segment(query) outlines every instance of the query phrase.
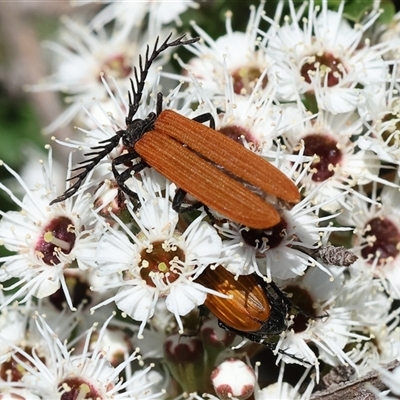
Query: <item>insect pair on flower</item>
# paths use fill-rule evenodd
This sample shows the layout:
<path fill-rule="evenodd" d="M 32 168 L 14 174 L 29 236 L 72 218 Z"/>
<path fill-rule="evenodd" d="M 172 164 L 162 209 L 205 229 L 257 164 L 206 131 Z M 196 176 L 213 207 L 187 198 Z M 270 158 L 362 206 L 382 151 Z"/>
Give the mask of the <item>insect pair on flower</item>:
<path fill-rule="evenodd" d="M 126 129 L 118 131 L 114 136 L 99 143 L 76 170 L 83 170 L 70 179 L 77 181 L 50 204 L 65 200 L 76 193 L 91 170 L 120 144 L 128 151 L 112 160 L 112 171 L 119 188 L 128 196 L 139 204 L 138 196 L 125 184 L 128 179 L 145 168 L 152 167 L 179 187 L 173 199 L 173 208 L 180 212 L 187 193 L 199 201 L 188 209 L 203 207 L 216 211 L 228 219 L 252 229 L 265 230 L 278 224 L 282 217 L 267 198 L 273 197 L 291 204 L 300 201 L 300 194 L 296 186 L 289 178 L 273 165 L 215 129 L 215 121 L 210 113 L 200 115 L 191 120 L 171 110 L 162 110 L 162 93 L 157 94 L 156 112 L 150 112 L 145 119 L 134 119 L 139 108 L 148 72 L 155 59 L 168 48 L 196 43 L 200 38 L 184 40 L 184 35 L 171 42 L 170 36 L 159 46 L 157 40 L 151 53 L 148 46 L 144 59 L 139 58 L 139 71 L 135 68 L 129 96 L 129 110 L 126 120 Z M 205 304 L 218 318 L 222 326 L 261 344 L 270 335 L 277 335 L 287 329 L 287 315 L 290 302 L 274 283 L 268 284 L 255 274 L 240 277 L 236 280 L 228 271 L 221 267 L 216 270 L 207 269 L 198 279 L 200 283 L 231 298 L 209 296 Z M 120 165 L 130 165 L 122 172 L 117 171 Z"/>

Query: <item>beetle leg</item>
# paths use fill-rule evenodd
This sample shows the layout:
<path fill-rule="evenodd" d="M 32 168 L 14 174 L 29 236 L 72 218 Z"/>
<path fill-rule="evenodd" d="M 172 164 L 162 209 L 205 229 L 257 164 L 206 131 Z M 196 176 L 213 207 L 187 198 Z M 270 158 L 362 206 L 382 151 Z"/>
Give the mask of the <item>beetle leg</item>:
<path fill-rule="evenodd" d="M 287 352 L 286 350 L 280 349 L 276 351 L 278 352 L 278 353 L 291 358 L 303 364 L 303 365 L 306 364 L 311 367 L 314 364 L 311 364 L 308 360 L 302 359 L 292 354 Z M 274 352 L 274 351 L 276 347 L 276 345 L 269 346 L 270 349 Z M 275 348 L 273 348 L 274 346 Z"/>
<path fill-rule="evenodd" d="M 209 127 L 215 130 L 215 122 L 214 118 L 211 113 L 204 113 L 206 114 L 202 114 L 193 118 L 193 120 L 197 122 L 202 123 L 209 121 Z"/>
<path fill-rule="evenodd" d="M 211 224 L 215 224 L 217 220 L 216 219 L 214 215 L 210 212 L 209 207 L 198 201 L 191 205 L 186 207 L 182 207 L 182 204 L 187 193 L 187 192 L 180 188 L 178 188 L 173 199 L 172 206 L 173 209 L 180 214 L 184 214 L 187 213 L 192 212 L 199 209 L 201 207 L 203 207 L 205 212 L 210 220 Z"/>
<path fill-rule="evenodd" d="M 265 341 L 257 335 L 253 335 L 253 334 L 248 332 L 244 333 L 231 328 L 219 320 L 218 321 L 218 325 L 223 329 L 229 331 L 227 332 L 232 332 L 239 336 L 245 337 L 245 338 L 258 344 L 261 344 L 265 346 L 269 349 L 274 353 L 278 353 L 291 358 L 303 364 L 308 364 L 306 365 L 313 366 L 306 360 L 298 357 L 290 353 L 283 349 L 276 350 L 277 343 L 273 343 Z"/>
<path fill-rule="evenodd" d="M 160 91 L 157 95 L 156 108 L 156 113 L 157 117 L 161 114 L 162 110 L 163 102 L 163 95 Z"/>
<path fill-rule="evenodd" d="M 187 193 L 187 192 L 180 188 L 178 188 L 174 196 L 172 203 L 172 208 L 177 212 L 181 214 L 188 213 L 197 210 L 202 206 L 205 206 L 200 202 L 196 202 L 193 204 L 187 207 L 182 207 L 182 204 Z"/>
<path fill-rule="evenodd" d="M 112 171 L 117 183 L 122 191 L 128 196 L 133 198 L 137 201 L 139 200 L 137 194 L 127 187 L 125 182 L 134 174 L 139 172 L 148 166 L 143 160 L 131 166 L 121 173 L 118 172 L 116 168 L 117 165 L 120 165 L 138 158 L 138 154 L 131 152 L 133 153 L 127 153 L 119 156 L 114 159 L 112 163 Z"/>

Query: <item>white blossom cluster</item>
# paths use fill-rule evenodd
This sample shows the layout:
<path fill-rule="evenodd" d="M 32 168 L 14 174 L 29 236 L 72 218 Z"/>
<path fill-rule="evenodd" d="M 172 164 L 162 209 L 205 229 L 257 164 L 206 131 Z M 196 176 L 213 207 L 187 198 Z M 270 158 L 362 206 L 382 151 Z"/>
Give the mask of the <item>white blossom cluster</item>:
<path fill-rule="evenodd" d="M 161 45 L 172 32 L 170 42 L 183 35 L 180 15 L 203 6 L 200 2 L 106 2 L 97 15 L 85 23 L 64 19 L 59 42 L 46 43 L 53 52 L 53 74 L 30 90 L 63 92 L 68 107 L 46 130 L 57 136 L 57 128 L 72 121 L 80 127 L 75 138 L 53 144 L 71 147 L 66 178 L 54 173 L 52 147 L 47 145 L 48 161 L 41 161 L 43 176 L 29 182 L 6 164 L 0 164 L 25 192 L 22 198 L 2 182 L 0 187 L 20 211 L 0 211 L 0 242 L 10 254 L 0 258 L 0 398 L 41 399 L 247 399 L 308 399 L 321 387 L 326 372 L 347 367 L 346 380 L 357 378 L 400 357 L 399 317 L 400 283 L 400 203 L 399 180 L 400 148 L 400 97 L 398 91 L 399 16 L 383 26 L 378 0 L 356 23 L 346 17 L 344 1 L 333 11 L 326 0 L 318 7 L 311 1 L 296 9 L 292 1 L 280 1 L 273 16 L 264 12 L 265 1 L 250 7 L 246 32 L 234 31 L 231 12 L 226 14 L 226 34 L 214 39 L 195 21 L 184 40 L 199 36 L 198 42 L 169 48 L 153 60 L 143 84 L 141 102 L 133 119 L 145 119 L 162 102 L 162 109 L 173 110 L 187 120 L 210 113 L 220 134 L 229 137 L 281 170 L 297 187 L 302 199 L 294 205 L 242 184 L 246 191 L 260 195 L 278 211 L 281 222 L 264 230 L 243 226 L 188 195 L 183 200 L 184 213 L 172 206 L 179 187 L 149 166 L 125 177 L 124 184 L 135 196 L 126 195 L 115 177 L 141 161 L 121 139 L 90 171 L 77 192 L 63 201 L 52 203 L 61 193 L 57 188 L 67 177 L 66 191 L 91 158 L 118 133 L 126 136 L 132 88 L 138 90 L 143 65 L 156 44 Z M 216 297 L 218 304 L 229 298 L 206 276 L 217 277 L 223 268 L 233 277 L 220 286 L 228 286 L 247 278 L 263 288 L 279 287 L 270 307 L 281 301 L 286 326 L 255 344 L 246 328 L 253 316 L 242 316 L 243 309 L 231 310 L 242 327 L 236 336 L 228 330 L 230 318 L 217 315 L 226 329 L 221 328 L 209 305 Z M 266 386 L 260 379 L 271 366 L 277 364 L 277 382 Z M 286 371 L 294 363 L 302 368 L 296 383 L 288 382 Z M 178 160 L 159 148 L 160 159 L 177 165 Z M 125 162 L 113 163 L 126 154 Z"/>

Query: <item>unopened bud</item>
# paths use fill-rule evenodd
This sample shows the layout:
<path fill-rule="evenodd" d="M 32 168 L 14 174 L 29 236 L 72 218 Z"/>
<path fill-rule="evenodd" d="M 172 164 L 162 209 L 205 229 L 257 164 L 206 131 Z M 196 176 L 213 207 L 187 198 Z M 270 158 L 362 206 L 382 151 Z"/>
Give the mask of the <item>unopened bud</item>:
<path fill-rule="evenodd" d="M 95 195 L 94 205 L 96 209 L 100 207 L 100 214 L 107 219 L 110 215 L 110 211 L 117 215 L 119 215 L 126 210 L 125 197 L 123 193 L 119 187 L 116 181 L 112 181 L 106 180 L 96 189 Z"/>
<path fill-rule="evenodd" d="M 176 334 L 170 336 L 166 341 L 164 345 L 164 356 L 170 371 L 173 376 L 180 384 L 184 390 L 189 393 L 200 391 L 204 388 L 205 376 L 205 352 L 202 343 L 198 337 L 193 337 Z"/>
<path fill-rule="evenodd" d="M 211 379 L 216 395 L 222 400 L 228 400 L 233 397 L 239 400 L 244 400 L 250 397 L 254 391 L 256 383 L 256 376 L 253 369 L 242 361 L 237 359 L 231 359 L 223 362 L 212 372 Z"/>
<path fill-rule="evenodd" d="M 204 345 L 208 347 L 212 347 L 216 348 L 221 349 L 229 347 L 232 343 L 236 336 L 235 334 L 227 330 L 220 327 L 217 319 L 214 317 L 204 321 L 200 328 L 200 336 Z"/>

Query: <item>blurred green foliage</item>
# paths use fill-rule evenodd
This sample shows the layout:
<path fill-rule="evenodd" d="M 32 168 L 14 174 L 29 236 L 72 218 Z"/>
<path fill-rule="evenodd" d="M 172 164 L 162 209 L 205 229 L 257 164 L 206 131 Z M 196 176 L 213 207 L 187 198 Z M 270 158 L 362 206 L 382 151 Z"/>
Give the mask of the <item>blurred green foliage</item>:
<path fill-rule="evenodd" d="M 0 89 L 0 159 L 7 163 L 12 167 L 17 169 L 24 162 L 23 153 L 23 149 L 29 146 L 34 146 L 43 147 L 44 141 L 40 133 L 41 129 L 39 121 L 31 104 L 24 98 L 10 98 L 5 91 Z"/>
<path fill-rule="evenodd" d="M 0 87 L 0 159 L 17 171 L 25 164 L 25 155 L 28 148 L 36 147 L 43 150 L 44 140 L 40 132 L 41 127 L 33 106 L 28 101 L 25 97 L 10 97 L 4 89 Z M 15 209 L 15 204 L 10 200 L 9 196 L 0 190 L 0 209 L 4 211 L 12 209 Z M 0 168 L 0 182 L 5 183 L 10 177 L 9 173 L 4 168 Z M 2 253 L 2 246 L 0 249 L 0 256 Z"/>

